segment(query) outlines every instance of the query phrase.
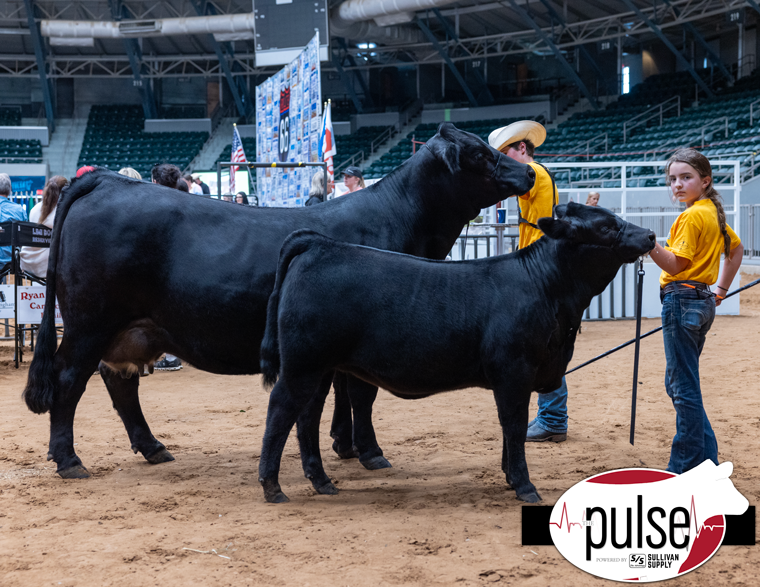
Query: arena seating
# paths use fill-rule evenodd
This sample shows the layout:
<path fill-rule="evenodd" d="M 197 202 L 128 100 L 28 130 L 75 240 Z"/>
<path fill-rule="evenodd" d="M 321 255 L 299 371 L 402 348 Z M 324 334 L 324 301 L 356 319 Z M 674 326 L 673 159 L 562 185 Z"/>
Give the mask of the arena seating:
<path fill-rule="evenodd" d="M 379 137 L 388 127 L 386 126 L 369 126 L 359 128 L 356 132 L 349 135 L 336 135 L 335 137 L 337 154 L 334 158 L 334 166 L 337 167 L 360 151 L 364 152 L 364 159 L 368 158 L 371 154 L 373 141 Z M 377 148 L 383 145 L 386 141 L 374 146 Z"/>
<path fill-rule="evenodd" d="M 425 142 L 437 133 L 438 123 L 421 123 L 401 141 L 388 152 L 370 166 L 365 172 L 365 177 L 369 179 L 381 178 L 412 156 L 414 150 L 412 140 Z M 490 132 L 499 127 L 519 120 L 515 118 L 505 119 L 478 120 L 467 122 L 459 122 L 455 123 L 458 128 L 476 134 L 487 141 Z"/>
<path fill-rule="evenodd" d="M 4 139 L 6 140 L 0 140 L 0 161 L 7 163 L 42 163 L 42 148 L 39 140 Z"/>
<path fill-rule="evenodd" d="M 202 105 L 173 105 L 171 106 L 161 106 L 159 114 L 159 118 L 166 119 L 191 119 L 206 118 L 206 106 Z"/>
<path fill-rule="evenodd" d="M 21 108 L 17 107 L 0 107 L 0 126 L 20 126 L 22 122 Z"/>
<path fill-rule="evenodd" d="M 153 166 L 158 163 L 171 163 L 183 170 L 197 154 L 207 139 L 209 133 L 201 132 L 143 133 L 144 121 L 143 111 L 140 106 L 124 105 L 92 106 L 78 165 L 95 165 L 117 170 L 126 166 L 133 167 L 144 177 L 148 177 Z"/>

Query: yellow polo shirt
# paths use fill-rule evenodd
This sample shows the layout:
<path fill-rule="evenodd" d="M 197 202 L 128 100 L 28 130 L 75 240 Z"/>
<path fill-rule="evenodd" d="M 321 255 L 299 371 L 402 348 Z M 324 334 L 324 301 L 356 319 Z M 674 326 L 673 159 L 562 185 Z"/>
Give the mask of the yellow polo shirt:
<path fill-rule="evenodd" d="M 535 162 L 527 163 L 535 172 L 535 182 L 533 188 L 527 193 L 518 198 L 522 218 L 527 221 L 536 224 L 539 218 L 552 216 L 553 205 L 558 201 L 558 192 L 553 186 L 552 179 L 544 168 Z M 521 222 L 519 226 L 519 249 L 525 248 L 543 236 L 543 232 Z"/>
<path fill-rule="evenodd" d="M 690 261 L 684 270 L 674 276 L 662 271 L 660 278 L 661 288 L 670 282 L 689 280 L 712 285 L 718 280 L 721 255 L 724 251 L 724 240 L 719 225 L 716 207 L 710 199 L 702 199 L 696 201 L 680 215 L 672 225 L 665 249 L 672 252 L 679 257 L 685 258 Z M 729 249 L 733 250 L 740 244 L 740 240 L 730 226 L 726 225 L 727 232 L 731 240 Z"/>

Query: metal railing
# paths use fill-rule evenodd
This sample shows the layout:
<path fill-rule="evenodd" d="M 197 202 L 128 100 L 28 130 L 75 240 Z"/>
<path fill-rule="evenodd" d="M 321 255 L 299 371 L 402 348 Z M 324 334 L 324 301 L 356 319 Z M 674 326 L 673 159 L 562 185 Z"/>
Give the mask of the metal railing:
<path fill-rule="evenodd" d="M 729 137 L 729 116 L 723 116 L 712 121 L 698 128 L 689 130 L 689 131 L 675 138 L 669 139 L 655 148 L 644 152 L 642 157 L 646 162 L 648 156 L 656 157 L 660 153 L 675 149 L 674 145 L 684 145 L 693 140 L 697 134 L 700 136 L 700 146 L 706 144 L 705 135 L 711 131 L 715 132 L 722 125 L 725 137 Z"/>
<path fill-rule="evenodd" d="M 665 113 L 675 108 L 677 112 L 676 116 L 680 118 L 681 110 L 680 96 L 675 96 L 655 106 L 654 106 L 624 122 L 623 127 L 623 144 L 627 143 L 627 138 L 630 132 L 635 128 L 643 124 L 645 125 L 650 121 L 659 117 L 659 125 L 662 127 Z"/>
<path fill-rule="evenodd" d="M 374 139 L 370 145 L 370 153 L 372 156 L 375 152 L 376 148 L 383 144 L 398 132 L 396 124 L 395 124 L 388 127 L 379 135 Z"/>
<path fill-rule="evenodd" d="M 602 144 L 604 145 L 604 154 L 608 154 L 608 148 L 609 144 L 608 133 L 602 133 L 579 143 L 567 149 L 572 152 L 577 153 L 581 150 L 585 150 L 587 160 L 593 154 L 599 154 L 591 151 Z"/>
<path fill-rule="evenodd" d="M 753 119 L 754 121 L 754 110 L 756 105 L 760 105 L 760 98 L 750 104 L 750 126 L 751 128 L 754 124 Z"/>
<path fill-rule="evenodd" d="M 365 158 L 364 151 L 360 150 L 352 155 L 351 157 L 345 160 L 338 165 L 334 167 L 334 176 L 337 176 L 339 171 L 351 165 L 359 165 Z"/>

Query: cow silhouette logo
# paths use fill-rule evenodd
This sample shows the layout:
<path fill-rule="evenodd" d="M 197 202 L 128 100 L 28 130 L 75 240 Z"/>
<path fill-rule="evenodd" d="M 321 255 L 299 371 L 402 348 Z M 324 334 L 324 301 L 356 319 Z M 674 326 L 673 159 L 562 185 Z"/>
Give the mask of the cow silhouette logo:
<path fill-rule="evenodd" d="M 735 488 L 730 478 L 734 466 L 728 462 L 717 466 L 708 460 L 697 467 L 681 475 L 655 469 L 626 469 L 607 472 L 589 478 L 570 488 L 555 504 L 550 519 L 550 531 L 555 546 L 568 561 L 586 572 L 610 580 L 644 582 L 659 581 L 681 575 L 703 564 L 717 552 L 725 535 L 725 515 L 741 515 L 747 510 L 749 503 Z"/>

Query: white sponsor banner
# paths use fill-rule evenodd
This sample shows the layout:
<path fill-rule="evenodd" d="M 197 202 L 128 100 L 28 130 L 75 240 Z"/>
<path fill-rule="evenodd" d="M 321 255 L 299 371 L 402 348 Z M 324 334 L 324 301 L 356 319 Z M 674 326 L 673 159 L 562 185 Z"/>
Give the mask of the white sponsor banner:
<path fill-rule="evenodd" d="M 19 286 L 17 303 L 18 305 L 18 322 L 21 324 L 40 324 L 41 322 L 45 306 L 46 286 Z M 62 325 L 62 320 L 58 304 L 56 299 L 56 315 L 55 322 Z M 10 317 L 14 317 L 12 311 Z"/>
<path fill-rule="evenodd" d="M 14 318 L 13 285 L 0 285 L 0 319 L 10 318 Z"/>

